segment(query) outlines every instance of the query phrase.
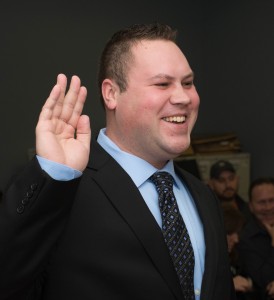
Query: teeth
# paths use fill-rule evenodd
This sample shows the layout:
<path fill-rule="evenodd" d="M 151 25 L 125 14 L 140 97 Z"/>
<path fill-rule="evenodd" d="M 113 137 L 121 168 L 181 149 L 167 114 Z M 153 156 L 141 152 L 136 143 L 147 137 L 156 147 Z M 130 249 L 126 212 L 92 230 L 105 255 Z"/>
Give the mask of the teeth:
<path fill-rule="evenodd" d="M 168 122 L 179 123 L 180 123 L 184 122 L 186 119 L 186 117 L 184 116 L 174 116 L 172 117 L 166 117 L 162 119 L 166 121 Z"/>

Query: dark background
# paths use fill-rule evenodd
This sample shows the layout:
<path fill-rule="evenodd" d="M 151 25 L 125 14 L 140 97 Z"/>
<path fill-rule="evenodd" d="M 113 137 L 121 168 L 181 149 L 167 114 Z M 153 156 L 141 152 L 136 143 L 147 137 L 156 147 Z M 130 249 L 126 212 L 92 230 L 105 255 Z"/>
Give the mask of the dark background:
<path fill-rule="evenodd" d="M 69 76 L 77 73 L 88 90 L 88 97 L 85 112 L 90 115 L 94 134 L 104 125 L 104 114 L 99 101 L 96 78 L 99 55 L 107 39 L 117 30 L 130 24 L 157 21 L 169 24 L 179 30 L 179 42 L 196 75 L 196 85 L 201 98 L 201 104 L 199 118 L 193 134 L 215 134 L 234 131 L 238 136 L 244 151 L 251 154 L 251 179 L 263 175 L 274 175 L 274 117 L 274 87 L 273 82 L 274 68 L 274 0 L 196 0 L 166 1 L 160 0 L 118 1 L 93 1 L 89 0 L 67 1 L 18 1 L 0 1 L 0 31 L 1 35 L 0 58 L 0 91 L 1 99 L 0 138 L 1 142 L 0 153 L 1 160 L 0 179 L 0 189 L 4 188 L 10 176 L 24 166 L 28 160 L 28 149 L 34 148 L 34 131 L 40 109 L 55 82 L 57 74 L 62 72 Z"/>

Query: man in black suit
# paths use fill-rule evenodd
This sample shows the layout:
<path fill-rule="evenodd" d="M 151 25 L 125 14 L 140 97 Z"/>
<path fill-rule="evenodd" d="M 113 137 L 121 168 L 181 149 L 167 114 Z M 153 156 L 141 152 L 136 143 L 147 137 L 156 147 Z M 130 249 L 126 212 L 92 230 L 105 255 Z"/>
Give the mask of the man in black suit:
<path fill-rule="evenodd" d="M 250 183 L 249 192 L 249 206 L 253 217 L 248 221 L 241 234 L 239 245 L 240 256 L 243 264 L 252 279 L 254 284 L 262 294 L 262 299 L 274 299 L 274 177 L 259 177 Z"/>
<path fill-rule="evenodd" d="M 99 76 L 99 84 L 106 113 L 106 128 L 101 130 L 97 139 L 90 144 L 91 134 L 89 119 L 82 111 L 87 92 L 76 75 L 72 77 L 69 89 L 66 94 L 67 78 L 62 74 L 58 75 L 57 81 L 42 109 L 36 129 L 36 147 L 37 155 L 25 169 L 8 187 L 0 211 L 0 241 L 1 245 L 0 260 L 0 299 L 99 299 L 140 300 L 157 299 L 170 300 L 179 299 L 230 300 L 235 298 L 228 261 L 227 248 L 219 202 L 207 186 L 188 173 L 176 167 L 172 160 L 189 147 L 190 135 L 198 114 L 199 98 L 193 82 L 194 75 L 183 53 L 175 42 L 176 32 L 166 25 L 153 24 L 148 25 L 136 25 L 117 32 L 107 44 L 101 58 Z M 172 194 L 174 193 L 190 239 L 195 262 L 190 297 L 186 295 L 178 277 L 161 229 L 162 221 L 156 188 L 150 179 L 153 174 L 160 171 L 167 172 L 172 175 L 174 182 Z"/>

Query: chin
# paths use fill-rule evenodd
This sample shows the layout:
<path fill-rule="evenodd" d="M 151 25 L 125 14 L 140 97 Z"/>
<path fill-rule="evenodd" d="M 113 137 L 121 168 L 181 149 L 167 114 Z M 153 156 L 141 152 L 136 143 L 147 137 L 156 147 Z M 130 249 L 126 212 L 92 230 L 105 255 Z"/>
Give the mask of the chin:
<path fill-rule="evenodd" d="M 167 153 L 174 158 L 179 156 L 189 148 L 190 144 L 190 139 L 185 136 L 183 137 L 176 137 L 175 139 L 169 136 L 169 137 L 162 140 L 162 149 Z"/>
<path fill-rule="evenodd" d="M 262 222 L 269 224 L 271 226 L 273 226 L 274 222 L 273 218 L 269 219 L 271 218 L 266 218 L 268 219 L 263 219 Z"/>
<path fill-rule="evenodd" d="M 180 139 L 177 143 L 174 143 L 174 149 L 177 149 L 178 153 L 180 153 L 184 152 L 189 148 L 190 144 L 190 137 L 185 137 L 184 135 L 184 137 Z"/>
<path fill-rule="evenodd" d="M 190 143 L 186 144 L 182 147 L 181 148 L 179 152 L 178 151 L 179 155 L 180 155 L 188 150 L 188 149 L 190 145 Z"/>

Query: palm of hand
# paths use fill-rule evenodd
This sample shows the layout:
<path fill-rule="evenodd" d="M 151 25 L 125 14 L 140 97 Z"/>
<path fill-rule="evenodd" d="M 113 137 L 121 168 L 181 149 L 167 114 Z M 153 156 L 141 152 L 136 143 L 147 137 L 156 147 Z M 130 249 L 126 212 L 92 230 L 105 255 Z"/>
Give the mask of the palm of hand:
<path fill-rule="evenodd" d="M 86 90 L 84 87 L 80 87 L 80 81 L 78 77 L 74 76 L 71 82 L 70 88 L 66 95 L 64 93 L 66 86 L 66 78 L 63 74 L 58 76 L 57 84 L 53 89 L 40 114 L 39 120 L 36 129 L 36 152 L 40 156 L 58 163 L 64 164 L 75 169 L 82 171 L 84 170 L 87 164 L 89 156 L 90 142 L 91 133 L 90 128 L 89 119 L 86 115 L 81 115 L 86 96 Z"/>

